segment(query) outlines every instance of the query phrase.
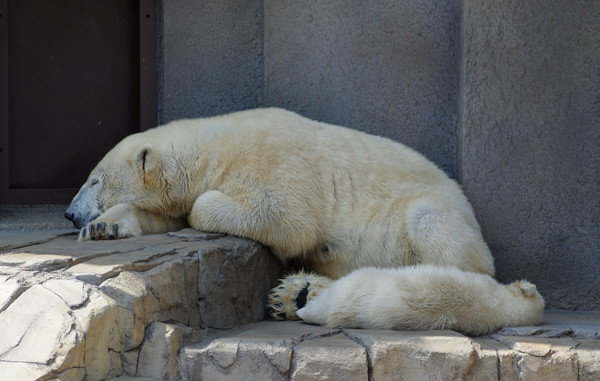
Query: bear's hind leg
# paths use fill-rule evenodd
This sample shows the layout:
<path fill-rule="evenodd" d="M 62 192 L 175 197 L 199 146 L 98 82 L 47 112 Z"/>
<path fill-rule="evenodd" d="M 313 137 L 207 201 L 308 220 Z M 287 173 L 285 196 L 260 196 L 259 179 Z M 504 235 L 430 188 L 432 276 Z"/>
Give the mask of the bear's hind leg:
<path fill-rule="evenodd" d="M 307 302 L 311 300 L 330 285 L 332 281 L 330 278 L 313 273 L 308 273 L 302 271 L 288 276 L 280 280 L 280 284 L 273 288 L 270 293 L 268 299 L 268 306 L 272 317 L 277 320 L 298 320 L 296 313 L 297 310 L 303 308 Z"/>
<path fill-rule="evenodd" d="M 455 266 L 462 270 L 487 274 L 493 276 L 494 270 L 493 257 L 484 241 L 478 226 L 472 226 L 465 216 L 466 211 L 459 211 L 444 209 L 424 200 L 420 200 L 410 207 L 407 214 L 407 228 L 408 238 L 420 263 L 442 266 Z"/>

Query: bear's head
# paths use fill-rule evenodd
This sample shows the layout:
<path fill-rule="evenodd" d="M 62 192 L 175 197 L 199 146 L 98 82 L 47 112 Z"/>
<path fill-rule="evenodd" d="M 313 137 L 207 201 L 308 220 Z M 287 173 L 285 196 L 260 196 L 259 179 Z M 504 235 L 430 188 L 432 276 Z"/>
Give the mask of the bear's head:
<path fill-rule="evenodd" d="M 162 180 L 161 157 L 157 144 L 147 143 L 143 133 L 128 136 L 109 151 L 91 172 L 86 182 L 80 189 L 72 201 L 65 214 L 66 218 L 72 221 L 76 228 L 82 228 L 112 206 L 125 203 L 138 207 L 151 210 L 155 204 L 160 205 L 156 195 L 160 193 L 161 184 L 167 183 Z"/>

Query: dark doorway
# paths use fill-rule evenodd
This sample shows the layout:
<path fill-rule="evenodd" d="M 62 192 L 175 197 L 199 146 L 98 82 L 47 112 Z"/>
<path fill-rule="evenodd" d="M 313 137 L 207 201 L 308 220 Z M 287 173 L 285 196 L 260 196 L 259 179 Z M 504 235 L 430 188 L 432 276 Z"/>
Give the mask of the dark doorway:
<path fill-rule="evenodd" d="M 0 0 L 0 204 L 29 204 L 68 203 L 93 167 L 109 149 L 126 135 L 156 126 L 156 1 L 138 0 Z"/>

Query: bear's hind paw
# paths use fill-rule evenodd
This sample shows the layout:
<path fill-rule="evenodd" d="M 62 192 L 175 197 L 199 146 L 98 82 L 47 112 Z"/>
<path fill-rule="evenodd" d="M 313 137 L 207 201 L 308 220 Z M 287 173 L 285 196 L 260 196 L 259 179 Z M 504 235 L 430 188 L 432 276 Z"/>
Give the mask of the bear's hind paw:
<path fill-rule="evenodd" d="M 518 282 L 519 287 L 523 296 L 527 297 L 531 297 L 535 295 L 537 291 L 537 289 L 535 285 L 529 282 L 523 280 Z"/>
<path fill-rule="evenodd" d="M 280 284 L 271 290 L 268 299 L 268 306 L 274 320 L 300 320 L 296 313 L 297 310 L 304 307 L 308 301 L 315 297 L 317 294 L 330 285 L 332 279 L 313 273 L 308 273 L 302 271 L 288 276 L 280 280 Z"/>

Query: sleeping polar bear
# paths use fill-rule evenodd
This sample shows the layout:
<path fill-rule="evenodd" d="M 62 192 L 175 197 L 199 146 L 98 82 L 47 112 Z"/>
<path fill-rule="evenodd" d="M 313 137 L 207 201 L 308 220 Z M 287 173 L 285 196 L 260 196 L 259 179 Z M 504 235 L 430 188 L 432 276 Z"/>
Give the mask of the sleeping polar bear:
<path fill-rule="evenodd" d="M 353 130 L 314 121 L 281 109 L 255 109 L 212 118 L 175 121 L 164 126 L 126 137 L 101 159 L 64 214 L 81 230 L 79 240 L 121 238 L 150 233 L 159 233 L 190 226 L 199 230 L 227 233 L 256 240 L 267 246 L 282 261 L 295 260 L 305 267 L 330 278 L 337 279 L 357 269 L 371 266 L 391 268 L 423 263 L 444 266 L 456 266 L 459 270 L 494 275 L 493 259 L 484 241 L 470 205 L 457 184 L 420 154 L 399 143 Z M 277 317 L 295 318 L 295 305 L 287 307 L 285 300 L 293 300 L 299 292 L 292 287 L 286 291 L 280 289 L 270 298 Z M 319 284 L 312 284 L 311 296 L 317 295 Z M 294 310 L 281 316 L 281 310 Z"/>

